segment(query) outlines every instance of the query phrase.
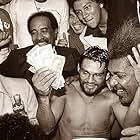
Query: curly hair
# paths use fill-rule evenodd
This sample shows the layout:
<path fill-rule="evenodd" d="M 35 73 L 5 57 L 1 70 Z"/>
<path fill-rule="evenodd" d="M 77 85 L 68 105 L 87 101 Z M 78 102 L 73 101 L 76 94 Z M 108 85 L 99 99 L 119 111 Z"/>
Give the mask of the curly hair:
<path fill-rule="evenodd" d="M 91 60 L 100 62 L 101 63 L 105 62 L 106 63 L 106 67 L 107 67 L 109 62 L 109 58 L 107 50 L 102 49 L 97 46 L 93 46 L 91 47 L 90 47 L 86 50 L 84 52 L 81 56 L 80 58 L 79 65 L 81 66 L 82 63 L 85 58 L 91 59 Z"/>
<path fill-rule="evenodd" d="M 125 21 L 124 22 L 122 26 L 114 33 L 113 37 L 110 42 L 108 46 L 108 50 L 110 59 L 114 59 L 126 57 L 129 54 L 133 56 L 131 57 L 134 57 L 132 51 L 132 47 L 136 47 L 139 42 L 140 44 L 140 26 L 138 23 L 137 25 L 137 20 L 133 18 L 134 19 L 128 19 Z"/>
<path fill-rule="evenodd" d="M 2 116 L 0 116 L 0 140 L 48 140 L 45 138 L 47 138 L 45 134 L 42 130 L 38 125 L 32 125 L 27 117 L 23 116 L 19 114 L 6 114 Z"/>

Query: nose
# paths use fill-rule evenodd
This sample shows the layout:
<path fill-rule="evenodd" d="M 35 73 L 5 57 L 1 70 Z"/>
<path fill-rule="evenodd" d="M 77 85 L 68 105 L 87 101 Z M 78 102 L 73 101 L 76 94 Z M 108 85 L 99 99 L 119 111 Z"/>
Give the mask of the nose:
<path fill-rule="evenodd" d="M 37 39 L 40 40 L 43 38 L 42 34 L 40 33 L 37 34 Z"/>
<path fill-rule="evenodd" d="M 89 75 L 87 79 L 88 84 L 89 83 L 92 83 L 94 80 L 93 75 Z"/>
<path fill-rule="evenodd" d="M 82 13 L 84 21 L 85 19 L 86 21 L 86 19 L 88 15 L 88 13 L 84 10 Z"/>
<path fill-rule="evenodd" d="M 109 83 L 111 87 L 115 87 L 118 83 L 117 78 L 116 80 L 115 76 L 112 76 L 109 81 Z"/>

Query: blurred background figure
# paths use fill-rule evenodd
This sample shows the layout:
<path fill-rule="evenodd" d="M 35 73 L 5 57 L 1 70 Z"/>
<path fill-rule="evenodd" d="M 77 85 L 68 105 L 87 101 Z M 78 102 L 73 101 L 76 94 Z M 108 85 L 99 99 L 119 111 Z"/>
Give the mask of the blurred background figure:
<path fill-rule="evenodd" d="M 80 40 L 80 35 L 86 26 L 86 25 L 82 23 L 74 12 L 72 8 L 70 8 L 69 22 L 70 26 L 69 33 L 69 44 L 71 45 L 68 45 L 72 48 L 76 48 L 81 55 L 84 51 L 84 46 Z"/>
<path fill-rule="evenodd" d="M 55 0 L 12 0 L 10 3 L 2 7 L 5 8 L 10 14 L 10 16 L 12 20 L 14 29 L 14 44 L 19 44 L 17 45 L 21 48 L 26 47 L 33 44 L 30 36 L 27 29 L 27 20 L 29 17 L 31 15 L 36 12 L 43 11 L 48 11 L 52 13 L 56 17 L 59 27 L 57 39 L 59 40 L 59 39 L 63 38 L 63 33 L 66 33 L 67 36 L 67 31 L 69 26 L 68 23 L 68 5 L 66 0 L 57 1 Z"/>
<path fill-rule="evenodd" d="M 11 50 L 12 50 L 16 47 L 13 44 L 13 26 L 9 15 L 7 11 L 3 9 L 0 8 L 0 64 L 7 59 L 8 56 Z M 4 1 L 0 1 L 0 6 L 4 6 L 3 5 L 8 3 L 12 0 L 4 0 L 6 1 L 2 0 Z"/>
<path fill-rule="evenodd" d="M 70 2 L 70 6 L 72 6 L 75 13 L 78 17 L 81 22 L 86 25 L 86 26 L 80 36 L 80 39 L 82 42 L 86 47 L 85 49 L 86 49 L 91 46 L 99 46 L 104 49 L 107 49 L 107 40 L 106 36 L 107 24 L 108 13 L 106 9 L 105 10 L 105 5 L 104 1 L 95 0 L 73 0 Z"/>
<path fill-rule="evenodd" d="M 48 140 L 46 136 L 42 130 L 38 125 L 32 125 L 27 117 L 23 116 L 19 114 L 6 114 L 2 116 L 0 116 L 0 139 L 3 140 Z"/>

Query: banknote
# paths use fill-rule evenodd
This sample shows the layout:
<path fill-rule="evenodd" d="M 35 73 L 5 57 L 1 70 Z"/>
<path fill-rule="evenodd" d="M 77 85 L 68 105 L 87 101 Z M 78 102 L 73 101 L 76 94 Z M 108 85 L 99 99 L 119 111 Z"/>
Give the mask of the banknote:
<path fill-rule="evenodd" d="M 55 71 L 56 75 L 56 80 L 52 83 L 52 87 L 55 89 L 56 89 L 64 87 L 65 80 L 64 79 L 62 75 L 63 68 L 65 63 L 65 57 L 60 55 L 55 54 L 53 50 L 51 45 L 50 44 L 48 45 L 44 45 L 46 46 L 39 47 L 39 45 L 33 46 L 36 48 L 33 48 L 28 52 L 26 56 L 27 56 L 27 60 L 26 61 L 32 66 L 28 69 L 32 72 L 35 73 L 36 71 L 37 70 L 43 67 L 47 67 L 51 70 Z"/>

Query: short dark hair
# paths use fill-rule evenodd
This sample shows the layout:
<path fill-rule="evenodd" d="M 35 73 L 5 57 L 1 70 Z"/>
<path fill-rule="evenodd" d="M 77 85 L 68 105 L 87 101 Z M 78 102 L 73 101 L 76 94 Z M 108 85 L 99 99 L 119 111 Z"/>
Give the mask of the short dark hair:
<path fill-rule="evenodd" d="M 33 18 L 38 17 L 42 17 L 40 16 L 45 17 L 49 18 L 49 19 L 51 23 L 51 25 L 53 29 L 54 30 L 58 29 L 58 25 L 57 21 L 55 17 L 51 12 L 41 11 L 42 12 L 37 12 L 33 14 L 29 17 L 27 23 L 27 27 L 30 34 L 30 24 Z"/>
<path fill-rule="evenodd" d="M 74 9 L 73 5 L 75 1 L 80 1 L 78 0 L 68 0 L 69 6 L 73 8 Z M 106 0 L 90 0 L 92 1 L 96 1 L 94 2 L 106 4 Z"/>
<path fill-rule="evenodd" d="M 22 115 L 18 113 L 19 114 L 6 114 L 2 116 L 0 116 L 0 140 L 47 140 L 46 137 L 45 133 L 44 132 L 39 126 L 40 125 L 32 125 L 27 117 L 23 116 Z"/>
<path fill-rule="evenodd" d="M 109 62 L 109 58 L 107 50 L 99 48 L 98 46 L 93 46 L 91 47 L 90 47 L 86 50 L 84 52 L 81 56 L 80 58 L 79 65 L 81 66 L 82 63 L 84 59 L 87 59 L 85 58 L 92 60 L 96 62 L 97 61 L 101 63 L 105 62 L 107 68 Z"/>
<path fill-rule="evenodd" d="M 128 19 L 125 21 L 124 21 L 123 25 L 119 28 L 113 36 L 113 37 L 110 42 L 108 46 L 108 50 L 110 59 L 124 58 L 125 57 L 129 54 L 133 56 L 131 57 L 134 57 L 132 51 L 132 47 L 136 47 L 139 42 L 140 44 L 140 26 L 137 21 L 137 20 L 133 18 L 134 19 Z"/>

